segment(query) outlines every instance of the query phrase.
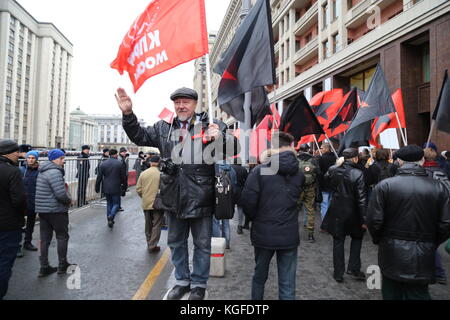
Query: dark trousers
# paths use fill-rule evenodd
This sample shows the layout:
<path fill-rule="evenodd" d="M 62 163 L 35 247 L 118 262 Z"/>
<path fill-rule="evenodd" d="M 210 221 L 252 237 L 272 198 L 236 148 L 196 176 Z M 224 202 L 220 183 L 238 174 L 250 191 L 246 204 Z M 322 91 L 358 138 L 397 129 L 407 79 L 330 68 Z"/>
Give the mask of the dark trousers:
<path fill-rule="evenodd" d="M 40 213 L 40 235 L 41 239 L 40 248 L 40 262 L 42 268 L 49 267 L 48 254 L 48 250 L 53 237 L 53 232 L 55 232 L 57 241 L 57 249 L 59 264 L 62 265 L 67 263 L 67 256 L 69 236 L 68 232 L 68 228 L 69 222 L 68 213 Z"/>
<path fill-rule="evenodd" d="M 27 216 L 27 220 L 25 232 L 24 242 L 27 243 L 31 243 L 32 239 L 32 235 L 34 231 L 35 224 L 36 218 L 36 212 L 32 211 L 28 211 Z"/>
<path fill-rule="evenodd" d="M 12 274 L 12 270 L 20 244 L 22 236 L 22 232 L 20 231 L 8 231 L 6 232 L 0 231 L 0 301 L 7 294 L 9 280 Z"/>
<path fill-rule="evenodd" d="M 114 195 L 106 194 L 107 206 L 107 217 L 108 221 L 110 219 L 114 220 L 115 217 L 120 207 L 120 195 Z"/>
<path fill-rule="evenodd" d="M 333 242 L 333 253 L 334 275 L 336 277 L 343 277 L 345 270 L 345 253 L 344 249 L 345 241 L 345 237 L 334 237 Z M 361 262 L 360 255 L 362 243 L 362 238 L 356 238 L 352 237 L 350 250 L 350 254 L 348 264 L 347 271 L 352 272 L 359 272 L 361 268 Z"/>
<path fill-rule="evenodd" d="M 271 259 L 276 252 L 277 258 L 278 277 L 279 295 L 279 300 L 295 300 L 296 275 L 297 261 L 297 256 L 298 248 L 283 250 L 272 250 L 255 247 L 255 271 L 252 282 L 252 300 L 263 300 L 265 284 L 267 280 Z"/>
<path fill-rule="evenodd" d="M 81 207 L 86 205 L 87 203 L 86 195 L 86 191 L 89 179 L 87 178 L 89 177 L 80 177 L 78 180 L 78 184 L 77 201 L 78 207 Z"/>
<path fill-rule="evenodd" d="M 430 297 L 428 285 L 404 283 L 392 280 L 383 276 L 382 279 L 382 294 L 383 300 L 431 300 L 431 295 Z"/>

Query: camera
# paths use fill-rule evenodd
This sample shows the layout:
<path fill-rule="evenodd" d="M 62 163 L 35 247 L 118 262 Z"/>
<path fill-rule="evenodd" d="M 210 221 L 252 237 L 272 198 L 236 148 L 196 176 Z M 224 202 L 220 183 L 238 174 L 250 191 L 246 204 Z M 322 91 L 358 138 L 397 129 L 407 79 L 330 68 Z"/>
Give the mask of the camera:
<path fill-rule="evenodd" d="M 175 164 L 172 160 L 173 159 L 161 159 L 160 162 L 159 167 L 160 165 L 160 170 L 164 173 L 173 176 L 177 174 L 179 169 L 179 166 Z"/>

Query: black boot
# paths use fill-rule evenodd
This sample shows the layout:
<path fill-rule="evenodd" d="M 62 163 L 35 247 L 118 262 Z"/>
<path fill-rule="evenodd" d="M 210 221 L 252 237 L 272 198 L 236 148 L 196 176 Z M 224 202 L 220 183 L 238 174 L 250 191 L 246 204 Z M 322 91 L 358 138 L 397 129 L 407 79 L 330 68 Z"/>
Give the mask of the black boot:
<path fill-rule="evenodd" d="M 66 261 L 61 263 L 60 263 L 58 267 L 57 273 L 61 275 L 61 274 L 65 274 L 67 273 L 67 269 L 71 266 L 76 266 L 76 264 L 71 264 Z"/>
<path fill-rule="evenodd" d="M 167 297 L 167 300 L 180 300 L 184 295 L 190 291 L 190 286 L 184 286 L 176 285 L 169 293 Z"/>
<path fill-rule="evenodd" d="M 54 273 L 57 272 L 58 268 L 49 266 L 47 267 L 41 267 L 39 273 L 38 277 L 45 277 Z"/>
<path fill-rule="evenodd" d="M 315 243 L 315 241 L 314 234 L 311 232 L 309 232 L 308 235 L 308 242 L 311 243 Z"/>
<path fill-rule="evenodd" d="M 37 249 L 31 242 L 27 242 L 23 244 L 25 245 L 23 246 L 25 250 L 32 251 L 38 251 L 38 247 Z"/>

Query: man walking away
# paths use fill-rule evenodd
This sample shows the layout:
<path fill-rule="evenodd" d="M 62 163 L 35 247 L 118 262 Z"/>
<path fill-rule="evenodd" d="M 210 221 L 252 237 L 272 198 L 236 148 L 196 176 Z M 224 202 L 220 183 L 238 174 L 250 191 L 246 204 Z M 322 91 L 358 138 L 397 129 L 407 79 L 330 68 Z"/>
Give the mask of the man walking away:
<path fill-rule="evenodd" d="M 36 151 L 31 151 L 26 154 L 26 166 L 20 168 L 26 193 L 27 199 L 27 219 L 25 233 L 24 243 L 23 248 L 29 251 L 39 251 L 32 243 L 32 235 L 34 230 L 36 217 L 35 206 L 36 186 L 38 174 L 39 164 L 38 165 L 39 153 Z"/>
<path fill-rule="evenodd" d="M 251 242 L 254 247 L 256 264 L 252 284 L 252 300 L 260 300 L 264 299 L 264 289 L 268 276 L 270 262 L 273 256 L 277 254 L 279 296 L 279 300 L 295 300 L 297 253 L 300 242 L 297 203 L 303 185 L 305 180 L 304 175 L 300 172 L 295 150 L 291 146 L 295 138 L 284 132 L 274 133 L 272 138 L 273 148 L 269 163 L 263 164 L 257 167 L 250 173 L 243 190 L 240 203 L 246 216 L 252 221 L 251 234 Z M 278 162 L 279 168 L 275 175 L 262 175 L 262 170 L 277 166 Z"/>
<path fill-rule="evenodd" d="M 25 223 L 24 217 L 26 210 L 26 197 L 25 190 L 20 172 L 18 168 L 19 150 L 19 146 L 15 141 L 9 140 L 0 140 L 0 301 L 7 294 L 9 280 L 12 274 L 12 270 L 19 248 L 22 237 L 22 229 Z"/>
<path fill-rule="evenodd" d="M 124 147 L 122 147 L 119 152 L 120 160 L 122 164 L 122 173 L 123 175 L 122 180 L 123 182 L 121 188 L 121 197 L 125 197 L 127 189 L 128 189 L 128 170 L 129 172 L 127 157 L 127 149 Z M 119 198 L 119 210 L 117 211 L 124 211 L 124 210 L 121 205 L 121 198 Z"/>
<path fill-rule="evenodd" d="M 332 192 L 332 188 L 328 184 L 324 178 L 324 176 L 327 172 L 331 166 L 335 165 L 336 161 L 336 156 L 332 152 L 330 143 L 323 143 L 320 149 L 322 150 L 322 156 L 320 156 L 319 161 L 320 171 L 321 173 L 319 181 L 320 190 L 322 194 L 321 213 L 321 220 L 323 221 L 326 215 L 331 202 Z"/>
<path fill-rule="evenodd" d="M 145 217 L 145 232 L 147 241 L 148 251 L 151 253 L 156 253 L 160 251 L 160 247 L 157 245 L 160 239 L 162 224 L 163 226 L 164 213 L 163 211 L 154 209 L 153 207 L 155 199 L 159 191 L 160 179 L 160 172 L 158 168 L 160 159 L 158 156 L 154 156 L 148 161 L 151 163 L 151 167 L 142 173 L 137 183 L 136 192 L 142 199 L 142 205 Z"/>
<path fill-rule="evenodd" d="M 78 207 L 86 206 L 87 202 L 86 195 L 86 191 L 88 184 L 89 178 L 90 164 L 89 160 L 90 152 L 90 147 L 87 145 L 82 146 L 82 151 L 80 155 L 77 160 L 77 166 L 78 188 L 78 192 L 77 197 Z"/>
<path fill-rule="evenodd" d="M 304 206 L 307 219 L 307 224 L 306 228 L 308 232 L 308 240 L 310 244 L 315 242 L 314 234 L 315 224 L 315 214 L 316 210 L 315 205 L 316 195 L 318 191 L 318 177 L 320 174 L 320 168 L 318 164 L 313 157 L 309 152 L 310 148 L 307 144 L 302 144 L 299 149 L 300 151 L 298 156 L 300 169 L 305 177 L 305 183 L 299 199 L 298 204 L 299 209 Z"/>
<path fill-rule="evenodd" d="M 247 169 L 246 169 L 240 164 L 234 164 L 230 166 L 235 170 L 237 180 L 237 184 L 233 186 L 233 190 L 236 207 L 238 215 L 238 220 L 237 233 L 242 235 L 244 224 L 244 218 L 245 218 L 242 207 L 240 206 L 240 202 L 242 191 L 245 185 L 248 175 Z"/>
<path fill-rule="evenodd" d="M 427 300 L 431 299 L 427 285 L 435 282 L 435 256 L 436 248 L 450 237 L 450 193 L 441 182 L 429 178 L 425 170 L 421 166 L 424 162 L 424 151 L 416 145 L 408 145 L 395 153 L 400 166 L 395 177 L 381 181 L 374 189 L 368 209 L 367 224 L 374 243 L 379 245 L 378 260 L 382 275 L 382 295 L 384 300 Z"/>
<path fill-rule="evenodd" d="M 65 274 L 70 264 L 67 259 L 68 244 L 69 238 L 68 230 L 69 222 L 68 211 L 72 200 L 69 193 L 64 178 L 65 153 L 61 150 L 55 149 L 48 152 L 48 161 L 42 164 L 39 169 L 39 173 L 36 186 L 36 198 L 35 209 L 40 218 L 40 260 L 41 268 L 39 273 L 39 277 L 44 277 L 58 271 L 58 274 Z M 56 232 L 58 258 L 59 262 L 58 268 L 55 268 L 50 265 L 48 259 L 48 251 L 54 232 Z"/>
<path fill-rule="evenodd" d="M 115 222 L 115 218 L 120 206 L 120 199 L 125 177 L 123 164 L 118 158 L 118 153 L 116 149 L 110 149 L 110 158 L 102 163 L 99 169 L 99 173 L 97 177 L 95 189 L 98 194 L 102 190 L 105 194 L 107 202 L 107 215 L 108 227 L 112 229 Z"/>
<path fill-rule="evenodd" d="M 347 272 L 354 280 L 365 280 L 365 274 L 361 272 L 361 263 L 360 254 L 364 232 L 366 227 L 364 224 L 367 206 L 367 190 L 365 185 L 363 172 L 359 168 L 357 164 L 359 160 L 357 149 L 350 148 L 343 151 L 344 162 L 340 165 L 336 165 L 330 168 L 325 177 L 327 181 L 332 188 L 333 196 L 330 207 L 322 224 L 322 229 L 333 235 L 333 251 L 334 279 L 338 282 L 343 282 L 343 277 L 345 270 L 345 257 L 344 246 L 346 236 L 351 235 L 351 240 L 350 256 L 348 263 Z"/>
<path fill-rule="evenodd" d="M 140 151 L 136 160 L 135 161 L 133 168 L 135 170 L 136 174 L 136 181 L 140 180 L 139 179 L 139 177 L 142 171 L 142 166 L 145 161 L 145 159 L 144 152 Z"/>

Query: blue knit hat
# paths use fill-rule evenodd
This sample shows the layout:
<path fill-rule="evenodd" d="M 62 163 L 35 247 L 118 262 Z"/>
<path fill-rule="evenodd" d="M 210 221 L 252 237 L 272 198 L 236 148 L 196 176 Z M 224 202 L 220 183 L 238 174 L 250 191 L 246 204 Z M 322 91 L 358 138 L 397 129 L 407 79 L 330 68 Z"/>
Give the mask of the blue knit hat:
<path fill-rule="evenodd" d="M 48 159 L 51 161 L 55 160 L 61 157 L 65 156 L 65 154 L 62 150 L 58 149 L 55 149 L 48 152 Z"/>
<path fill-rule="evenodd" d="M 25 158 L 28 158 L 30 156 L 34 156 L 37 161 L 39 157 L 39 152 L 35 150 L 31 150 L 33 151 L 29 151 L 26 155 Z"/>

